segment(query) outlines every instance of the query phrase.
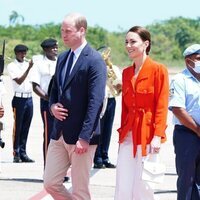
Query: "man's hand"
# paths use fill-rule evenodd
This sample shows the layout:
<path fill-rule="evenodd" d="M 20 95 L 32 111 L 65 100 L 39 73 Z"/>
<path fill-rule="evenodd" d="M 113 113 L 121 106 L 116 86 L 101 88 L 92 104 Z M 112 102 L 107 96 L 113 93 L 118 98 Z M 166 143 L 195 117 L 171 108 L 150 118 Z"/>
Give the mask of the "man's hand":
<path fill-rule="evenodd" d="M 197 134 L 199 138 L 200 136 L 200 126 L 198 124 L 197 126 L 197 131 L 195 131 Z"/>
<path fill-rule="evenodd" d="M 80 139 L 76 142 L 75 153 L 80 154 L 86 153 L 87 152 L 89 147 L 89 143 L 86 141 L 82 139 Z"/>
<path fill-rule="evenodd" d="M 178 119 L 181 123 L 181 124 L 195 132 L 198 136 L 199 138 L 200 136 L 200 125 L 196 123 L 196 122 L 189 114 L 186 110 L 185 108 L 173 107 L 172 106 L 172 111 L 173 113 Z"/>
<path fill-rule="evenodd" d="M 61 103 L 55 103 L 57 104 L 52 104 L 51 109 L 51 111 L 55 118 L 61 121 L 65 120 L 68 115 L 68 110 L 66 108 L 65 109 Z"/>
<path fill-rule="evenodd" d="M 119 95 L 122 91 L 122 84 L 118 84 L 114 86 L 113 86 L 116 90 Z"/>
<path fill-rule="evenodd" d="M 1 119 L 4 115 L 4 107 L 2 106 L 0 106 L 0 117 Z"/>
<path fill-rule="evenodd" d="M 29 69 L 31 69 L 33 65 L 34 64 L 32 58 L 29 62 Z"/>

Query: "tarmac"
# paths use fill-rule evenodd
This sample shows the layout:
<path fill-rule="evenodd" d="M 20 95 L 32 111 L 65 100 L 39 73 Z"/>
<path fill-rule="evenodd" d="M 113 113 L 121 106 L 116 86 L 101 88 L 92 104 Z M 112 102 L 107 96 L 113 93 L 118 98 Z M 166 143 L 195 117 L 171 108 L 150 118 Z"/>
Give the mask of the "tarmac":
<path fill-rule="evenodd" d="M 30 158 L 34 159 L 36 163 L 13 163 L 12 146 L 12 137 L 13 115 L 11 105 L 11 103 L 13 92 L 10 78 L 7 76 L 3 76 L 3 80 L 7 91 L 3 98 L 3 103 L 5 111 L 5 115 L 2 119 L 5 127 L 1 134 L 2 139 L 5 143 L 5 147 L 0 149 L 0 200 L 52 200 L 51 196 L 47 194 L 43 188 L 43 154 L 42 150 L 43 140 L 43 129 L 39 106 L 39 98 L 33 93 L 34 110 L 34 114 L 29 134 L 27 145 L 27 152 Z M 175 200 L 177 195 L 176 192 L 176 181 L 177 177 L 175 168 L 174 155 L 174 150 L 172 142 L 173 128 L 171 121 L 172 119 L 172 115 L 169 111 L 168 118 L 168 125 L 166 133 L 167 135 L 167 142 L 162 145 L 161 156 L 162 161 L 166 166 L 166 172 L 163 183 L 156 185 L 155 192 L 156 198 L 160 200 Z M 115 182 L 115 177 L 116 169 L 91 169 L 90 188 L 92 196 L 92 200 L 114 200 Z M 112 136 L 109 151 L 109 156 L 112 163 L 116 164 L 118 148 L 118 135 L 116 130 L 120 125 L 121 105 L 120 101 L 121 97 L 117 97 L 116 115 L 115 116 Z M 69 190 L 71 187 L 71 183 L 70 181 L 64 184 Z M 174 75 L 170 75 L 171 78 Z"/>

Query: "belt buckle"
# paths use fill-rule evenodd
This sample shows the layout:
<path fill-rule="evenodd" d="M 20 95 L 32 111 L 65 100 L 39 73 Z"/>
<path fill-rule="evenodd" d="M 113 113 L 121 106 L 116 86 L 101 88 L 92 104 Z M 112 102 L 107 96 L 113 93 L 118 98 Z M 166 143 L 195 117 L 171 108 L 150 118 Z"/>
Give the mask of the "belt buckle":
<path fill-rule="evenodd" d="M 21 96 L 24 98 L 27 98 L 28 96 L 28 94 L 24 93 L 23 92 Z"/>
<path fill-rule="evenodd" d="M 27 98 L 31 97 L 31 93 L 25 93 L 15 92 L 15 96 L 18 97 L 23 98 Z"/>
<path fill-rule="evenodd" d="M 22 95 L 24 98 L 28 98 L 31 97 L 31 93 L 22 93 Z"/>

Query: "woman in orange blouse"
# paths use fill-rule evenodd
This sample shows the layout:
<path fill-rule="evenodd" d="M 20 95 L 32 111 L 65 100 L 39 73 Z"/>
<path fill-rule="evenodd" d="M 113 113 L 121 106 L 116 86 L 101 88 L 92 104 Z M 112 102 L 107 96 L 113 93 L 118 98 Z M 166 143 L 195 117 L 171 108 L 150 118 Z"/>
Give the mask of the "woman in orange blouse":
<path fill-rule="evenodd" d="M 142 173 L 143 167 L 142 160 L 150 153 L 154 154 L 159 153 L 161 144 L 166 140 L 165 132 L 167 119 L 168 105 L 169 87 L 168 72 L 165 66 L 152 60 L 148 55 L 151 47 L 151 37 L 149 32 L 144 27 L 134 26 L 127 32 L 125 40 L 125 45 L 129 58 L 133 61 L 133 65 L 128 67 L 123 70 L 122 85 L 122 105 L 121 126 L 118 130 L 119 134 L 119 149 L 117 165 L 116 190 L 115 195 L 115 200 L 120 200 L 124 199 L 129 200 L 154 200 L 154 194 L 148 183 L 142 180 Z"/>

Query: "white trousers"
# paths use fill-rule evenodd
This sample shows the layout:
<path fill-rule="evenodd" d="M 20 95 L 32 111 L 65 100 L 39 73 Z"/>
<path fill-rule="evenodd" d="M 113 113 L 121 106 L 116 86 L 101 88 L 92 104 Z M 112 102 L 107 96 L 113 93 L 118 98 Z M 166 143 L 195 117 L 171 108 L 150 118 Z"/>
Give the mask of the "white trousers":
<path fill-rule="evenodd" d="M 148 183 L 142 180 L 142 172 L 143 168 L 142 161 L 145 157 L 142 157 L 141 145 L 138 145 L 137 150 L 137 154 L 135 158 L 133 155 L 133 148 L 132 135 L 128 134 L 127 138 L 125 140 L 122 144 L 120 144 L 118 155 L 116 174 L 116 184 L 115 195 L 114 200 L 154 200 L 154 194 L 153 190 L 149 185 Z"/>

